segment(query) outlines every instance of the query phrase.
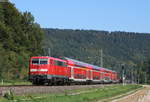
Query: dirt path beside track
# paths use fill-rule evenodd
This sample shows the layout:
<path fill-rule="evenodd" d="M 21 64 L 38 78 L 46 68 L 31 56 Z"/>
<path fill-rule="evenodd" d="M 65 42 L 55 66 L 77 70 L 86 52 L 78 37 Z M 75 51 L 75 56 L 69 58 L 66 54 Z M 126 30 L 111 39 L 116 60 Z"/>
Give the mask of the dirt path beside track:
<path fill-rule="evenodd" d="M 150 102 L 150 85 L 143 85 L 144 88 L 135 92 L 136 93 L 131 94 L 121 98 L 117 99 L 116 99 L 110 102 Z"/>

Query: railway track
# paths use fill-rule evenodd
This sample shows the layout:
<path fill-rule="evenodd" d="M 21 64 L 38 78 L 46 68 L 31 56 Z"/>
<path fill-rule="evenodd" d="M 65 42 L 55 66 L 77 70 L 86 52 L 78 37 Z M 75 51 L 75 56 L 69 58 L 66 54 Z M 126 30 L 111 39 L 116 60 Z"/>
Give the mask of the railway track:
<path fill-rule="evenodd" d="M 35 94 L 39 93 L 37 94 L 50 93 L 63 93 L 70 90 L 82 89 L 91 88 L 98 88 L 106 86 L 107 85 L 100 84 L 96 84 L 98 85 L 79 85 L 63 86 L 41 86 L 25 85 L 18 85 L 4 86 L 0 86 L 0 96 L 3 96 L 6 92 L 10 92 L 10 90 L 13 94 L 18 95 L 24 95 L 31 94 Z M 112 85 L 111 83 L 110 85 Z"/>

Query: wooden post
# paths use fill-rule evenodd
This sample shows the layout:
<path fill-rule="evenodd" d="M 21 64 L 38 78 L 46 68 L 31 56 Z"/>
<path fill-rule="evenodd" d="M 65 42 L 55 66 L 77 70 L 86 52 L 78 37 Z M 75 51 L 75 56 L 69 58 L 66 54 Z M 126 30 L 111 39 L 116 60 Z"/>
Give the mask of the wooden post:
<path fill-rule="evenodd" d="M 1 81 L 2 86 L 4 83 L 3 78 Z"/>

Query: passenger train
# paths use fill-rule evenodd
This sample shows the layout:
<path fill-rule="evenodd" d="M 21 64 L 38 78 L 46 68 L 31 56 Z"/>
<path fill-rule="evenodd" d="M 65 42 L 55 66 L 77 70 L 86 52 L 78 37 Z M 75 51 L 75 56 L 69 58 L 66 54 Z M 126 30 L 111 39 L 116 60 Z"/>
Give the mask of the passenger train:
<path fill-rule="evenodd" d="M 69 58 L 66 57 L 62 58 L 57 58 L 46 56 L 34 56 L 36 57 L 31 57 L 29 61 L 29 81 L 30 81 L 35 85 L 69 85 L 73 83 L 76 84 L 91 84 L 110 83 L 115 83 L 119 82 L 118 75 L 116 71 L 110 70 L 106 68 L 99 67 L 94 65 L 83 62 Z"/>

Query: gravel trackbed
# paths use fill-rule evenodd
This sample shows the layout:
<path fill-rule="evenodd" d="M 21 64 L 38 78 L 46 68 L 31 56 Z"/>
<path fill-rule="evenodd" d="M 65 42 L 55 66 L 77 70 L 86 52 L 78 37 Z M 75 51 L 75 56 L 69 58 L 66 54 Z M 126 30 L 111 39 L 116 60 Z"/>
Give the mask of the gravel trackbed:
<path fill-rule="evenodd" d="M 19 95 L 32 94 L 39 93 L 37 94 L 48 93 L 63 93 L 68 90 L 80 89 L 93 88 L 98 88 L 106 86 L 107 85 L 103 85 L 102 84 L 98 85 L 80 85 L 64 86 L 6 86 L 0 87 L 0 96 L 1 96 L 5 93 L 9 91 L 13 92 L 15 95 Z"/>

